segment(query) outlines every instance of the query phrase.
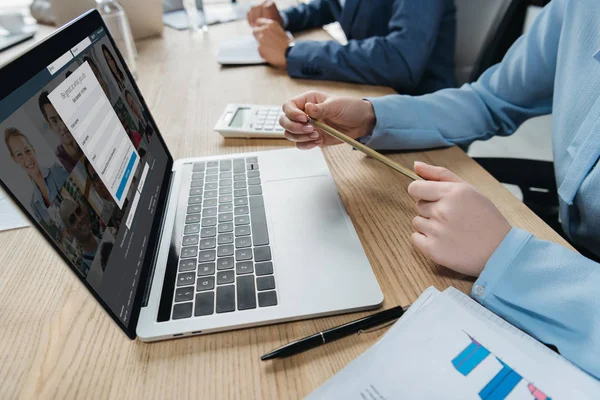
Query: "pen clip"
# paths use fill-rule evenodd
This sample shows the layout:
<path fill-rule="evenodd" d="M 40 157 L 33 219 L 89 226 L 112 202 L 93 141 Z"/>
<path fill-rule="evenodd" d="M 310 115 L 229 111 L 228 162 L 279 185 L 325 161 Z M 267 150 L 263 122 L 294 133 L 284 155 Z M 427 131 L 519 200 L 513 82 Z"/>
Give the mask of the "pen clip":
<path fill-rule="evenodd" d="M 359 330 L 357 333 L 358 335 L 371 333 L 384 328 L 398 321 L 398 319 L 394 319 L 383 324 L 369 329 L 363 330 Z"/>

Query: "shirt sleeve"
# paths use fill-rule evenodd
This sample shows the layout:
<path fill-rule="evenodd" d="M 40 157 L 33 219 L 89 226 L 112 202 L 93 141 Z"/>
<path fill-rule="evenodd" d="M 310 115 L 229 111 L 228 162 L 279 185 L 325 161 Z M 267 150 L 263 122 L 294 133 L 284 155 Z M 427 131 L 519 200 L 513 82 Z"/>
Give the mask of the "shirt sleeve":
<path fill-rule="evenodd" d="M 474 285 L 471 295 L 484 306 L 514 325 L 527 332 L 542 342 L 556 347 L 564 357 L 600 380 L 600 364 L 597 359 L 600 352 L 600 270 L 600 264 L 557 244 L 535 238 L 532 234 L 514 227 L 489 259 L 482 273 Z"/>
<path fill-rule="evenodd" d="M 445 1 L 437 0 L 421 0 L 417 2 L 395 1 L 391 17 L 388 24 L 389 33 L 385 36 L 375 36 L 364 39 L 349 40 L 347 45 L 342 45 L 334 41 L 297 41 L 294 48 L 290 50 L 288 58 L 288 73 L 291 77 L 313 79 L 343 81 L 387 86 L 406 93 L 412 93 L 420 82 L 436 42 L 445 7 Z"/>
<path fill-rule="evenodd" d="M 302 4 L 286 9 L 280 13 L 283 21 L 283 28 L 291 32 L 295 32 L 323 26 L 330 23 L 335 22 L 335 18 L 328 3 L 333 0 L 314 0 L 307 4 Z"/>
<path fill-rule="evenodd" d="M 507 53 L 502 62 L 488 69 L 477 82 L 465 85 L 459 89 L 445 89 L 432 94 L 416 97 L 397 95 L 366 99 L 373 104 L 377 119 L 376 127 L 371 135 L 361 138 L 362 142 L 372 147 L 386 150 L 427 148 L 457 145 L 467 145 L 476 140 L 484 140 L 496 135 L 511 135 L 521 123 L 530 118 L 551 112 L 559 40 L 562 27 L 565 0 L 554 0 L 541 12 L 529 31 L 516 42 Z"/>

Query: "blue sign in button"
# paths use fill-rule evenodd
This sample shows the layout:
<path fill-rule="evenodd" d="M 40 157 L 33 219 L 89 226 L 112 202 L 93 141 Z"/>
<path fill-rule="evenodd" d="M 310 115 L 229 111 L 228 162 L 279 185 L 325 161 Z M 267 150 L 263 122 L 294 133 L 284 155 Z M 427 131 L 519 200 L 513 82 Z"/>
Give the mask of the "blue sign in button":
<path fill-rule="evenodd" d="M 131 174 L 134 165 L 137 158 L 137 156 L 135 152 L 133 152 L 131 157 L 127 166 L 121 182 L 117 191 L 116 196 L 118 200 L 120 200 L 125 189 L 128 180 Z"/>

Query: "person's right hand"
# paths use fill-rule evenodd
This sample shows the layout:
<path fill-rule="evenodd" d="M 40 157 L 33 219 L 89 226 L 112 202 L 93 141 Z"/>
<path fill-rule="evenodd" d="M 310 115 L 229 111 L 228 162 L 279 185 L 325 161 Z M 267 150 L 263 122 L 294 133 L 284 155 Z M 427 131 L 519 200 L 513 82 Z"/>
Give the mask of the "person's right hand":
<path fill-rule="evenodd" d="M 285 137 L 289 140 L 295 142 L 299 149 L 307 150 L 319 146 L 324 146 L 342 143 L 340 141 L 307 123 L 307 115 L 314 119 L 319 119 L 324 123 L 339 130 L 351 138 L 355 139 L 372 133 L 376 121 L 375 114 L 372 104 L 365 100 L 347 97 L 331 97 L 324 93 L 315 91 L 309 91 L 286 102 L 283 106 L 284 115 L 280 119 L 280 124 L 285 130 Z"/>
<path fill-rule="evenodd" d="M 257 26 L 257 19 L 262 18 L 270 19 L 274 21 L 283 26 L 283 21 L 280 14 L 278 9 L 274 1 L 267 0 L 258 5 L 252 7 L 249 11 L 247 15 L 247 19 L 250 25 L 253 27 Z"/>

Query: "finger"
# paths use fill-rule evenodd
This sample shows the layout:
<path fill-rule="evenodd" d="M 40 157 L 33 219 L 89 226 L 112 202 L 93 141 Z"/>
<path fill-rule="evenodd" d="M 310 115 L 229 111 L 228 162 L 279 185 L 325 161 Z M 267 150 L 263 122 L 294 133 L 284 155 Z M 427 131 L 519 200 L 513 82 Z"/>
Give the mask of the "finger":
<path fill-rule="evenodd" d="M 325 101 L 325 102 L 319 104 L 315 104 L 311 102 L 307 102 L 305 108 L 306 112 L 310 117 L 314 119 L 331 118 L 335 116 L 338 110 L 334 110 L 332 106 Z"/>
<path fill-rule="evenodd" d="M 445 182 L 423 181 L 414 181 L 409 185 L 408 190 L 409 195 L 416 200 L 422 200 L 435 202 L 440 200 L 449 190 L 451 183 Z"/>
<path fill-rule="evenodd" d="M 296 142 L 298 143 L 315 141 L 319 138 L 319 134 L 316 132 L 314 132 L 310 134 L 296 134 L 285 130 L 284 135 L 289 141 Z"/>
<path fill-rule="evenodd" d="M 415 216 L 417 217 L 413 218 L 412 225 L 415 231 L 423 234 L 427 236 L 433 235 L 435 230 L 434 226 L 434 222 L 432 220 L 419 216 Z"/>
<path fill-rule="evenodd" d="M 308 119 L 304 111 L 302 111 L 304 107 L 304 103 L 302 103 L 298 98 L 294 98 L 284 103 L 282 108 L 284 112 L 286 117 L 291 121 L 299 122 L 304 123 L 308 122 Z"/>
<path fill-rule="evenodd" d="M 272 24 L 274 23 L 274 21 L 270 19 L 262 17 L 258 17 L 260 18 L 257 18 L 256 22 L 259 26 L 267 28 Z"/>
<path fill-rule="evenodd" d="M 326 93 L 315 91 L 309 91 L 291 99 L 296 105 L 300 109 L 304 110 L 307 103 L 311 103 L 316 104 L 322 103 L 326 101 L 328 97 Z"/>
<path fill-rule="evenodd" d="M 414 232 L 411 236 L 410 240 L 414 247 L 423 254 L 431 259 L 431 248 L 433 245 L 433 239 L 422 234 L 418 232 Z"/>
<path fill-rule="evenodd" d="M 304 124 L 299 122 L 291 121 L 286 115 L 282 115 L 279 120 L 279 124 L 286 130 L 292 133 L 297 134 L 308 134 L 314 132 L 314 127 L 308 124 Z"/>
<path fill-rule="evenodd" d="M 301 150 L 309 150 L 314 148 L 318 146 L 318 144 L 314 141 L 311 142 L 297 143 L 296 142 L 296 147 Z"/>
<path fill-rule="evenodd" d="M 422 200 L 418 200 L 416 203 L 416 210 L 419 215 L 425 218 L 431 218 L 433 215 L 433 208 L 436 203 L 437 202 L 426 201 Z"/>
<path fill-rule="evenodd" d="M 455 174 L 447 169 L 442 167 L 430 165 L 422 162 L 416 161 L 414 164 L 414 169 L 417 174 L 423 178 L 427 180 L 435 181 L 452 182 L 462 182 L 463 180 Z"/>

